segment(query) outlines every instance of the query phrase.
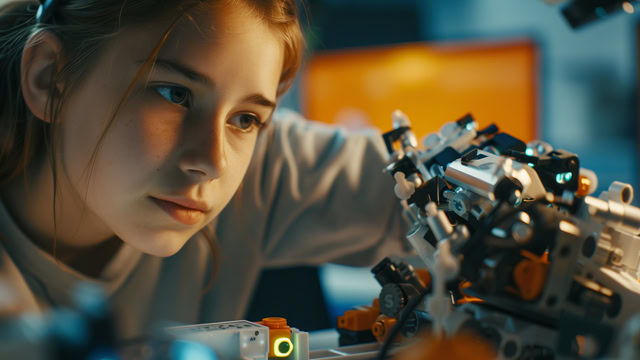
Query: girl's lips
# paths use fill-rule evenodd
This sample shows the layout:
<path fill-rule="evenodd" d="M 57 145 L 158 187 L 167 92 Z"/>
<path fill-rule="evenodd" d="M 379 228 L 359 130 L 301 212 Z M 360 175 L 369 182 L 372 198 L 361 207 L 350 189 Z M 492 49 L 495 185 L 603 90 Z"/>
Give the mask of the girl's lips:
<path fill-rule="evenodd" d="M 149 197 L 152 201 L 173 218 L 179 222 L 186 225 L 195 225 L 201 222 L 205 216 L 204 212 L 193 208 L 188 208 L 172 202 L 155 198 L 153 197 Z"/>

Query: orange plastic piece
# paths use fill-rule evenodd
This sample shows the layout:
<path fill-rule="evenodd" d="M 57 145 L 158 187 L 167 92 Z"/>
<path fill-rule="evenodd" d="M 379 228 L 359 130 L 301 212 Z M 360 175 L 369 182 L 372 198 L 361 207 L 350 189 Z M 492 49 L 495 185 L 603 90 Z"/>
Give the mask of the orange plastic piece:
<path fill-rule="evenodd" d="M 459 284 L 459 290 L 460 292 L 463 296 L 463 298 L 458 300 L 456 304 L 461 305 L 467 303 L 482 303 L 485 301 L 481 299 L 476 297 L 474 297 L 467 294 L 466 294 L 464 290 L 471 287 L 472 286 L 471 282 L 467 281 L 464 281 Z"/>
<path fill-rule="evenodd" d="M 290 339 L 292 332 L 290 326 L 288 326 L 285 318 L 277 317 L 271 317 L 267 318 L 262 318 L 264 319 L 256 324 L 267 326 L 270 330 L 269 331 L 269 350 L 268 357 L 273 358 L 277 357 L 275 353 L 275 341 L 280 338 L 285 337 Z"/>
<path fill-rule="evenodd" d="M 522 256 L 531 260 L 538 261 L 545 264 L 549 264 L 549 262 L 548 258 L 549 254 L 547 250 L 540 256 L 538 256 L 526 250 L 521 250 L 521 252 L 520 252 Z"/>
<path fill-rule="evenodd" d="M 424 288 L 428 287 L 431 283 L 432 280 L 429 272 L 428 269 L 424 268 L 418 268 L 414 270 L 420 282 Z"/>
<path fill-rule="evenodd" d="M 371 329 L 373 334 L 380 343 L 383 343 L 387 337 L 390 331 L 397 321 L 397 319 L 390 317 L 380 314 L 376 320 Z M 395 342 L 400 341 L 403 337 L 399 334 L 394 341 Z"/>
<path fill-rule="evenodd" d="M 588 177 L 584 176 L 579 176 L 578 185 L 578 189 L 575 194 L 579 197 L 584 197 L 588 195 L 592 185 L 591 181 Z"/>
<path fill-rule="evenodd" d="M 540 259 L 544 262 L 542 263 L 549 264 L 549 253 L 550 252 L 546 251 L 545 252 Z"/>
<path fill-rule="evenodd" d="M 377 318 L 380 313 L 379 301 L 376 297 L 371 306 L 360 306 L 350 310 L 345 311 L 344 315 L 338 317 L 337 320 L 338 328 L 340 328 L 352 331 L 362 331 L 371 329 Z"/>
<path fill-rule="evenodd" d="M 537 256 L 527 251 L 524 250 L 520 252 L 525 258 L 518 263 L 514 268 L 513 273 L 513 279 L 518 289 L 508 288 L 506 290 L 528 301 L 536 298 L 540 295 L 544 288 L 548 266 L 548 254 L 544 254 L 541 256 Z"/>

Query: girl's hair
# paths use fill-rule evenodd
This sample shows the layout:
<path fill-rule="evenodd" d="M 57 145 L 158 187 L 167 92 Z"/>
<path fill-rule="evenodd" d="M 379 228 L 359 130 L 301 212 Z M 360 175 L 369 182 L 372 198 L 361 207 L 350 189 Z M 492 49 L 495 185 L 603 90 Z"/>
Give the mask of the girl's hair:
<path fill-rule="evenodd" d="M 95 159 L 100 143 L 136 84 L 152 67 L 160 50 L 174 27 L 181 21 L 192 20 L 194 14 L 213 11 L 219 14 L 241 5 L 267 24 L 282 39 L 284 47 L 284 61 L 277 92 L 278 98 L 290 88 L 300 65 L 303 46 L 303 39 L 297 13 L 296 0 L 79 0 L 57 1 L 52 22 L 36 23 L 37 1 L 14 1 L 0 7 L 0 74 L 4 74 L 0 86 L 0 186 L 11 181 L 21 174 L 25 176 L 31 162 L 48 159 L 53 172 L 54 194 L 54 208 L 56 200 L 56 151 L 58 147 L 60 115 L 66 100 L 94 65 L 105 47 L 125 30 L 142 26 L 150 23 L 169 24 L 162 38 L 140 68 L 117 104 L 93 153 L 91 165 Z M 55 67 L 61 69 L 53 75 L 45 113 L 49 114 L 50 124 L 35 118 L 28 108 L 22 95 L 21 84 L 21 62 L 23 50 L 28 39 L 39 31 L 49 31 L 58 37 L 62 45 L 62 57 Z M 55 84 L 63 84 L 63 90 L 60 94 Z M 207 234 L 204 228 L 203 233 L 211 244 L 211 234 Z M 56 221 L 54 209 L 53 214 L 54 230 Z"/>
<path fill-rule="evenodd" d="M 54 171 L 55 184 L 55 154 L 58 139 L 56 128 L 65 100 L 90 70 L 107 44 L 124 30 L 154 22 L 171 24 L 165 34 L 139 70 L 117 105 L 106 128 L 105 134 L 135 85 L 152 67 L 156 57 L 173 27 L 181 20 L 188 19 L 197 12 L 214 10 L 219 13 L 242 4 L 254 15 L 266 22 L 282 39 L 284 46 L 284 61 L 277 94 L 278 98 L 290 88 L 300 64 L 303 41 L 297 14 L 296 0 L 76 0 L 57 1 L 53 22 L 37 25 L 35 16 L 39 3 L 35 1 L 14 1 L 0 8 L 0 73 L 5 78 L 0 84 L 0 186 L 26 171 L 31 162 L 48 151 Z M 22 94 L 20 77 L 22 52 L 29 37 L 39 30 L 48 30 L 60 39 L 63 50 L 63 57 L 60 71 L 55 74 L 51 84 L 64 84 L 63 94 L 58 94 L 55 85 L 50 88 L 47 111 L 51 119 L 50 124 L 34 118 L 26 105 Z"/>

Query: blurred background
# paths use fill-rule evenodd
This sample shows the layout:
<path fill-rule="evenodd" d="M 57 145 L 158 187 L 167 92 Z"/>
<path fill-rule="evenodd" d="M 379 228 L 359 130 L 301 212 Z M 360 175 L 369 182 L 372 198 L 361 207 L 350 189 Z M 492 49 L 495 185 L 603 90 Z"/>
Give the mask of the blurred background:
<path fill-rule="evenodd" d="M 308 50 L 304 65 L 293 89 L 285 97 L 282 105 L 297 110 L 310 119 L 337 124 L 351 129 L 374 125 L 384 132 L 391 128 L 391 111 L 399 108 L 409 116 L 416 134 L 421 136 L 437 130 L 443 123 L 456 120 L 470 112 L 482 127 L 495 122 L 502 130 L 526 141 L 538 138 L 577 154 L 582 166 L 595 171 L 599 178 L 598 194 L 616 180 L 638 186 L 638 37 L 640 4 L 636 2 L 585 0 L 564 1 L 519 0 L 306 0 Z M 328 265 L 319 268 L 265 270 L 247 318 L 255 319 L 263 315 L 281 314 L 302 329 L 309 330 L 335 326 L 335 317 L 354 305 L 369 304 L 381 289 L 367 269 Z M 283 276 L 305 286 L 278 290 L 278 282 Z M 571 5 L 574 27 L 590 19 L 595 20 L 574 29 L 561 11 Z M 289 299 L 305 294 L 308 298 Z M 310 315 L 309 308 L 319 310 Z"/>

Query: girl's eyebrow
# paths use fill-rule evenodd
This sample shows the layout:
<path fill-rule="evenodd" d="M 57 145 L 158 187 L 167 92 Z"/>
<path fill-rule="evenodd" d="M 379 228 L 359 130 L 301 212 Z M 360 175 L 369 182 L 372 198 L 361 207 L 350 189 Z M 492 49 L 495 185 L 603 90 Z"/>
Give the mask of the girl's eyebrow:
<path fill-rule="evenodd" d="M 192 69 L 185 65 L 166 59 L 157 59 L 154 65 L 162 69 L 180 74 L 187 78 L 202 84 L 210 88 L 215 88 L 215 85 L 212 79 Z M 242 99 L 242 101 L 259 105 L 273 109 L 276 107 L 276 103 L 261 94 L 252 94 Z M 141 61 L 139 65 L 144 61 Z"/>
<path fill-rule="evenodd" d="M 153 65 L 165 70 L 172 72 L 178 73 L 191 80 L 195 81 L 213 89 L 215 86 L 214 81 L 207 76 L 196 71 L 183 64 L 166 59 L 157 59 Z M 137 63 L 141 66 L 142 61 Z"/>
<path fill-rule="evenodd" d="M 273 101 L 268 99 L 264 96 L 260 94 L 253 94 L 243 98 L 243 100 L 241 101 L 259 105 L 273 109 L 276 107 L 276 103 Z"/>

